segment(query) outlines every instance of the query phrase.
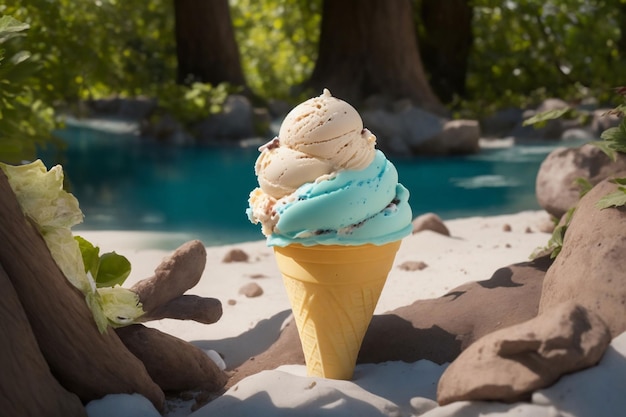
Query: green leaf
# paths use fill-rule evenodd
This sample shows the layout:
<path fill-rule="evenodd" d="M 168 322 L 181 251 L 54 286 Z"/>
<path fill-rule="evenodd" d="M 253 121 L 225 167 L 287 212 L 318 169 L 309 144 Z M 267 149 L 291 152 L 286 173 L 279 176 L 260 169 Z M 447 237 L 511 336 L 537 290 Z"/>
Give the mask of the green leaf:
<path fill-rule="evenodd" d="M 5 15 L 0 18 L 0 38 L 10 33 L 20 32 L 29 28 L 29 25 L 18 20 L 11 16 Z"/>
<path fill-rule="evenodd" d="M 100 258 L 99 266 L 97 274 L 95 277 L 96 284 L 98 288 L 108 287 L 112 287 L 116 285 L 122 285 L 131 272 L 131 265 L 127 258 L 114 252 L 113 252 L 103 254 Z"/>
<path fill-rule="evenodd" d="M 579 177 L 575 180 L 575 184 L 579 187 L 579 195 L 581 198 L 588 192 L 593 188 L 593 186 L 589 180 L 585 178 L 581 177 Z"/>
<path fill-rule="evenodd" d="M 604 209 L 612 207 L 620 207 L 626 205 L 626 188 L 622 187 L 619 187 L 619 190 L 613 193 L 611 193 L 603 197 L 596 203 L 596 207 L 600 209 Z"/>
<path fill-rule="evenodd" d="M 98 269 L 100 261 L 99 252 L 99 247 L 95 246 L 85 239 L 80 236 L 74 236 L 74 238 L 78 243 L 82 256 L 85 269 L 85 272 L 90 272 L 94 278 L 98 273 Z"/>
<path fill-rule="evenodd" d="M 626 177 L 621 177 L 623 178 L 615 178 L 609 181 L 616 184 L 617 184 L 626 186 Z"/>
<path fill-rule="evenodd" d="M 561 118 L 573 109 L 569 107 L 564 107 L 566 108 L 552 110 L 536 114 L 523 122 L 523 126 L 532 125 L 545 122 L 551 120 Z"/>
<path fill-rule="evenodd" d="M 611 161 L 615 162 L 617 159 L 617 154 L 615 150 L 611 147 L 610 142 L 600 141 L 591 141 L 590 144 L 595 146 L 605 153 L 611 160 Z"/>

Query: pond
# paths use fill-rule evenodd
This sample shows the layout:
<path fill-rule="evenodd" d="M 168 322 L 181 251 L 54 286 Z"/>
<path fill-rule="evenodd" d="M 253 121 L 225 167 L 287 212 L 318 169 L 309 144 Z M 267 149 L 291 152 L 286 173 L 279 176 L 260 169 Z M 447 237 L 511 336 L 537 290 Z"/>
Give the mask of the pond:
<path fill-rule="evenodd" d="M 79 200 L 86 221 L 73 230 L 110 230 L 176 232 L 200 239 L 208 246 L 262 239 L 260 227 L 249 223 L 245 214 L 249 192 L 257 185 L 253 166 L 258 153 L 257 148 L 179 147 L 146 143 L 133 135 L 107 132 L 79 126 L 70 126 L 60 133 L 66 144 L 65 149 L 49 148 L 41 151 L 39 156 L 48 167 L 58 163 L 64 165 L 69 189 Z M 415 216 L 432 211 L 444 219 L 512 213 L 539 208 L 535 196 L 535 179 L 539 165 L 556 143 L 483 149 L 479 154 L 469 156 L 390 158 L 398 169 L 400 180 L 410 191 L 410 203 Z"/>

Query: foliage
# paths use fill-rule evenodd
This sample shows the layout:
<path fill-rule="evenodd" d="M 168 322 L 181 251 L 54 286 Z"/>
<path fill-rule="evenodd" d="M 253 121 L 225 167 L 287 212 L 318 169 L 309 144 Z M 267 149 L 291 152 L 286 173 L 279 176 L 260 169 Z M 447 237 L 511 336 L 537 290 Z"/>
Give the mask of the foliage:
<path fill-rule="evenodd" d="M 184 85 L 176 84 L 172 81 L 162 84 L 159 94 L 159 106 L 166 114 L 170 114 L 178 121 L 187 126 L 212 114 L 218 113 L 222 108 L 222 106 L 231 89 L 228 85 L 224 83 L 214 87 L 209 84 L 195 82 L 188 86 Z"/>
<path fill-rule="evenodd" d="M 259 95 L 268 98 L 293 98 L 294 94 L 292 88 L 306 80 L 313 70 L 317 54 L 317 44 L 321 19 L 322 0 L 307 1 L 303 0 L 231 0 L 231 12 L 236 38 L 242 58 L 242 64 L 248 85 Z"/>
<path fill-rule="evenodd" d="M 487 114 L 505 106 L 528 107 L 547 97 L 560 97 L 572 101 L 593 97 L 601 101 L 611 100 L 610 87 L 617 85 L 623 74 L 622 68 L 626 62 L 625 51 L 619 49 L 620 36 L 626 36 L 620 33 L 619 19 L 625 19 L 620 14 L 619 1 L 597 0 L 591 2 L 584 0 L 520 0 L 504 2 L 489 0 L 474 0 L 473 47 L 470 58 L 467 82 L 468 97 L 456 103 L 457 107 L 468 109 L 478 115 Z"/>
<path fill-rule="evenodd" d="M 28 25 L 17 20 L 10 16 L 0 16 L 0 161 L 15 163 L 24 158 L 34 158 L 37 145 L 41 146 L 49 136 L 55 125 L 53 109 L 37 97 L 33 88 L 26 80 L 30 77 L 39 72 L 39 67 L 28 51 L 10 48 L 22 35 L 28 29 Z"/>
<path fill-rule="evenodd" d="M 532 259 L 549 254 L 551 259 L 556 258 L 561 252 L 566 231 L 567 231 L 576 208 L 573 207 L 568 210 L 564 216 L 564 220 L 557 224 L 546 246 L 538 248 L 531 254 L 530 258 Z"/>
<path fill-rule="evenodd" d="M 596 207 L 603 209 L 611 207 L 618 207 L 626 205 L 626 178 L 615 178 L 609 181 L 618 185 L 618 191 L 614 192 L 602 197 L 596 204 Z"/>
<path fill-rule="evenodd" d="M 78 99 L 97 98 L 114 94 L 125 96 L 143 94 L 147 87 L 175 78 L 175 42 L 173 34 L 172 2 L 167 0 L 145 0 L 141 5 L 131 2 L 112 0 L 60 0 L 52 2 L 45 0 L 30 0 L 26 2 L 10 0 L 0 7 L 0 13 L 9 15 L 30 25 L 28 37 L 22 39 L 18 47 L 28 50 L 34 55 L 44 68 L 35 81 L 40 98 L 48 103 L 61 102 L 74 102 Z"/>
<path fill-rule="evenodd" d="M 127 258 L 114 252 L 108 252 L 100 255 L 100 248 L 80 236 L 73 236 L 78 244 L 82 256 L 85 272 L 90 273 L 94 280 L 97 288 L 109 287 L 113 287 L 117 285 L 122 285 L 131 272 L 131 265 Z"/>
<path fill-rule="evenodd" d="M 607 113 L 623 117 L 619 126 L 605 130 L 601 135 L 601 141 L 591 142 L 602 150 L 614 161 L 616 160 L 617 152 L 626 153 L 626 105 L 619 105 L 615 108 Z M 563 243 L 564 237 L 576 207 L 572 207 L 566 214 L 565 221 L 556 227 L 546 247 L 537 249 L 530 257 L 535 258 L 540 255 L 547 252 L 551 253 L 551 258 L 555 258 L 560 253 Z M 602 197 L 596 203 L 596 207 L 600 209 L 604 209 L 612 207 L 620 207 L 626 205 L 626 178 L 615 178 L 609 181 L 618 185 L 618 190 Z M 546 122 L 544 121 L 555 119 L 567 114 L 570 109 L 568 108 L 561 111 L 549 111 L 540 113 L 525 121 L 526 125 Z M 584 196 L 592 188 L 592 184 L 585 178 L 579 178 L 575 181 L 581 190 L 580 197 Z M 614 90 L 626 100 L 626 87 L 619 87 Z"/>

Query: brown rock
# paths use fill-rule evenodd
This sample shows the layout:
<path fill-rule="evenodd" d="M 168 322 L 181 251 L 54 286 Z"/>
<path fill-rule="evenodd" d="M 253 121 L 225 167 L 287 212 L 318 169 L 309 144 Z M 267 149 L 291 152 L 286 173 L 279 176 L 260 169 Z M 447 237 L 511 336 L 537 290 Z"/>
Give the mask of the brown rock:
<path fill-rule="evenodd" d="M 240 249 L 231 249 L 224 257 L 221 261 L 225 263 L 238 262 L 246 262 L 250 259 L 247 253 Z"/>
<path fill-rule="evenodd" d="M 546 274 L 540 304 L 540 311 L 545 311 L 565 301 L 573 301 L 598 314 L 605 322 L 614 338 L 626 329 L 626 255 L 626 207 L 602 209 L 595 207 L 596 202 L 602 197 L 617 190 L 617 186 L 607 181 L 603 181 L 586 194 L 581 200 L 572 218 L 565 234 L 562 250 Z M 620 176 L 626 176 L 624 171 Z"/>
<path fill-rule="evenodd" d="M 163 391 L 171 391 L 176 392 L 194 389 L 201 389 L 209 391 L 216 391 L 221 389 L 227 381 L 227 377 L 209 357 L 199 348 L 192 344 L 155 329 L 149 328 L 139 324 L 135 324 L 116 329 L 116 332 L 127 348 L 143 362 L 151 378 L 160 386 Z"/>
<path fill-rule="evenodd" d="M 450 236 L 450 232 L 440 217 L 433 213 L 426 213 L 415 218 L 412 223 L 413 225 L 413 229 L 412 233 L 414 234 L 425 230 L 429 230 L 446 236 Z"/>
<path fill-rule="evenodd" d="M 452 361 L 475 340 L 495 330 L 525 321 L 536 316 L 543 277 L 551 261 L 546 257 L 514 265 L 497 270 L 489 280 L 468 283 L 454 289 L 442 297 L 428 300 L 419 300 L 412 304 L 381 315 L 374 315 L 366 334 L 357 361 L 361 363 L 376 363 L 390 361 L 414 362 L 421 359 L 427 359 L 440 364 Z M 284 364 L 304 364 L 304 358 L 295 325 L 291 322 L 280 335 L 278 340 L 266 351 L 241 365 L 226 386 L 232 386 L 243 377 Z"/>
<path fill-rule="evenodd" d="M 505 232 L 511 232 L 512 230 L 512 229 L 511 225 L 507 223 L 503 225 L 502 230 Z"/>
<path fill-rule="evenodd" d="M 556 218 L 560 218 L 572 207 L 580 200 L 580 189 L 576 182 L 577 178 L 584 178 L 594 185 L 619 171 L 626 169 L 626 155 L 619 153 L 617 161 L 613 162 L 596 146 L 587 144 L 577 148 L 557 148 L 548 155 L 539 168 L 536 180 L 536 194 L 539 205 Z"/>
<path fill-rule="evenodd" d="M 428 267 L 428 266 L 425 262 L 421 261 L 407 261 L 405 262 L 404 262 L 398 266 L 399 269 L 407 271 L 411 271 L 422 270 Z"/>
<path fill-rule="evenodd" d="M 242 286 L 239 290 L 239 293 L 244 295 L 249 298 L 252 298 L 260 296 L 263 294 L 263 290 L 261 286 L 254 282 L 252 282 Z"/>
<path fill-rule="evenodd" d="M 528 321 L 489 334 L 480 339 L 463 352 L 444 372 L 438 383 L 437 400 L 442 405 L 457 401 L 492 400 L 511 402 L 526 399 L 535 390 L 549 386 L 557 380 L 561 375 L 583 369 L 595 364 L 599 361 L 611 340 L 607 327 L 599 316 L 572 302 L 565 302 Z"/>

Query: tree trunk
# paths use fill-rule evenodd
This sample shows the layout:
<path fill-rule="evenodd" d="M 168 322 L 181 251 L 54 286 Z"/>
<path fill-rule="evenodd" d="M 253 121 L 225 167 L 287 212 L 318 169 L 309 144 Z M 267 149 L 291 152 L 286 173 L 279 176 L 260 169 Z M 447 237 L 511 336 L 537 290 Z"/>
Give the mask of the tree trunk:
<path fill-rule="evenodd" d="M 626 3 L 622 2 L 618 5 L 618 26 L 620 30 L 620 37 L 618 41 L 618 49 L 620 53 L 622 61 L 626 61 Z M 618 80 L 618 84 L 620 81 L 622 85 L 626 84 L 626 81 L 622 80 Z"/>
<path fill-rule="evenodd" d="M 68 390 L 78 395 L 82 401 L 87 402 L 112 393 L 140 393 L 153 402 L 158 409 L 163 410 L 165 397 L 162 391 L 151 379 L 142 363 L 128 351 L 112 329 L 103 334 L 99 332 L 82 293 L 70 284 L 56 264 L 40 234 L 24 215 L 4 173 L 0 170 L 0 262 L 11 282 L 23 307 L 40 349 L 56 379 Z M 0 316 L 0 321 L 11 320 L 11 316 Z M 19 350 L 16 355 L 25 353 Z"/>
<path fill-rule="evenodd" d="M 473 11 L 468 0 L 421 0 L 421 18 L 425 34 L 419 38 L 421 54 L 425 69 L 430 75 L 430 82 L 433 89 L 444 102 L 450 102 L 456 95 L 464 97 L 466 92 L 465 84 L 469 55 L 473 40 L 472 31 L 472 25 Z"/>
<path fill-rule="evenodd" d="M 307 85 L 319 91 L 326 87 L 336 96 L 357 105 L 369 96 L 380 95 L 393 100 L 405 98 L 411 99 L 415 105 L 431 111 L 443 112 L 444 108 L 429 86 L 422 66 L 415 34 L 410 0 L 395 0 L 391 1 L 379 0 L 324 0 L 323 7 L 318 59 L 312 75 Z"/>
<path fill-rule="evenodd" d="M 206 1 L 188 0 L 174 0 L 176 42 L 177 46 L 178 70 L 178 83 L 185 83 L 199 81 L 215 85 L 225 82 L 238 86 L 245 86 L 245 80 L 242 71 L 238 49 L 231 20 L 228 0 L 210 0 Z"/>
<path fill-rule="evenodd" d="M 3 415 L 10 416 L 56 416 L 60 417 L 73 416 L 87 416 L 86 412 L 77 396 L 65 390 L 53 376 L 40 350 L 23 308 L 12 284 L 2 265 L 0 265 L 0 335 L 0 367 L 2 374 L 0 381 L 0 409 Z"/>

